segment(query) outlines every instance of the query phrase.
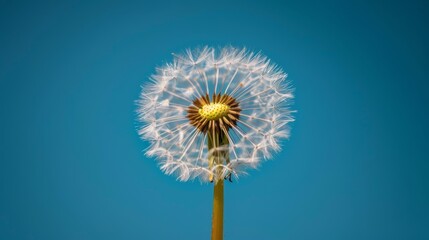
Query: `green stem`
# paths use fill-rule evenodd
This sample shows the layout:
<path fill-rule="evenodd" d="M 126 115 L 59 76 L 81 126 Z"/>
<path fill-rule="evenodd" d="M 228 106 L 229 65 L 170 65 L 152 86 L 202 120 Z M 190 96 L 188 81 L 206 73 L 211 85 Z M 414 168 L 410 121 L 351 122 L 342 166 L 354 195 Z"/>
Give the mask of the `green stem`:
<path fill-rule="evenodd" d="M 214 185 L 213 209 L 212 222 L 212 232 L 211 239 L 214 240 L 223 240 L 223 224 L 224 202 L 224 181 L 222 180 L 218 180 Z"/>
<path fill-rule="evenodd" d="M 212 224 L 212 231 L 211 240 L 223 240 L 223 226 L 224 204 L 224 180 L 220 177 L 222 173 L 222 168 L 216 168 L 215 176 L 210 176 L 210 181 L 214 181 L 213 203 Z M 224 146 L 229 144 L 228 139 L 223 133 L 215 132 L 215 131 L 208 134 L 208 145 L 209 151 L 217 148 L 220 146 Z M 223 161 L 229 162 L 229 155 L 228 151 L 222 150 L 214 150 L 209 156 L 209 167 L 211 168 L 220 164 L 225 164 Z"/>

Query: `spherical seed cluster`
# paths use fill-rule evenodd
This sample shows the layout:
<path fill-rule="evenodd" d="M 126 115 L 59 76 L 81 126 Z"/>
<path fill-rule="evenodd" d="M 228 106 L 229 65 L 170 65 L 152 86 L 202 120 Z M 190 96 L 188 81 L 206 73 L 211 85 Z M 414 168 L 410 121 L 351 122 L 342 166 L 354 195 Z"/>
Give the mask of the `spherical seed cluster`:
<path fill-rule="evenodd" d="M 263 55 L 229 47 L 218 50 L 207 47 L 193 51 L 188 50 L 183 54 L 175 55 L 173 62 L 159 68 L 151 78 L 151 82 L 143 86 L 138 111 L 140 120 L 143 124 L 139 132 L 142 138 L 151 142 L 146 155 L 156 157 L 163 171 L 168 174 L 176 174 L 181 181 L 197 178 L 208 182 L 214 174 L 215 179 L 220 179 L 231 174 L 236 177 L 245 173 L 246 168 L 256 168 L 262 160 L 271 158 L 273 152 L 280 150 L 280 140 L 289 137 L 288 123 L 293 121 L 289 107 L 293 94 L 287 82 L 285 82 L 286 74 Z M 224 156 L 225 160 L 217 159 L 218 164 L 209 163 L 210 156 Z M 218 138 L 213 138 L 217 133 L 221 133 Z M 213 145 L 215 140 L 222 145 Z"/>

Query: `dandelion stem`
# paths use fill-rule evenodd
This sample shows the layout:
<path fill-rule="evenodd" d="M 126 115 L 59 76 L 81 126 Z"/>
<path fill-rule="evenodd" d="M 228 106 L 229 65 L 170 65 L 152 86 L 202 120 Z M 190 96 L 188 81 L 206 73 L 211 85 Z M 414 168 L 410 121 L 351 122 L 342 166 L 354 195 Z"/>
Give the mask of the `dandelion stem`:
<path fill-rule="evenodd" d="M 224 201 L 224 183 L 223 179 L 219 179 L 214 185 L 213 210 L 212 221 L 212 232 L 211 239 L 214 240 L 223 240 L 223 223 Z"/>
<path fill-rule="evenodd" d="M 210 180 L 214 182 L 213 201 L 212 226 L 212 231 L 211 240 L 223 240 L 223 224 L 224 202 L 224 183 L 222 171 L 223 171 L 223 167 L 218 166 L 223 165 L 229 162 L 229 151 L 224 147 L 229 145 L 229 141 L 227 136 L 221 131 L 219 132 L 213 129 L 213 131 L 208 133 L 209 160 L 209 166 L 214 172 L 214 174 L 210 176 Z"/>

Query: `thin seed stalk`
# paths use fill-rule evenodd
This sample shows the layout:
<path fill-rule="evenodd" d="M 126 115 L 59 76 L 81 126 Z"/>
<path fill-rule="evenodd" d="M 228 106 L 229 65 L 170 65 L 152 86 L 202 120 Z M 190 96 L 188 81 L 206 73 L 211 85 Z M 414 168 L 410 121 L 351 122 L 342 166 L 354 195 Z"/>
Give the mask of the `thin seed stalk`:
<path fill-rule="evenodd" d="M 224 204 L 224 181 L 222 177 L 222 168 L 218 166 L 215 170 L 215 176 L 211 175 L 209 180 L 214 182 L 213 201 L 212 224 L 212 229 L 211 240 L 223 240 L 223 226 Z M 220 164 L 224 164 L 224 161 L 229 162 L 228 143 L 229 145 L 228 138 L 221 132 L 217 132 L 213 131 L 208 133 L 208 145 L 210 154 L 209 157 L 209 167 L 211 168 Z M 220 146 L 224 147 L 220 150 L 218 149 Z"/>
<path fill-rule="evenodd" d="M 223 224 L 224 202 L 224 183 L 223 179 L 217 181 L 214 185 L 213 209 L 212 222 L 212 232 L 211 239 L 214 240 L 223 240 Z"/>

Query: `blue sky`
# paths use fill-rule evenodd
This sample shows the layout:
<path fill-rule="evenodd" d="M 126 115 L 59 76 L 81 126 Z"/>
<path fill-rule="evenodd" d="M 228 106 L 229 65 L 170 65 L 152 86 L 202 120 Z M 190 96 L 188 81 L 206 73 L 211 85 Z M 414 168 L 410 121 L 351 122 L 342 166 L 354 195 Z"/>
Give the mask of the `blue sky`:
<path fill-rule="evenodd" d="M 428 33 L 428 4 L 422 1 L 323 1 L 213 1 L 205 2 L 175 1 L 87 1 L 57 2 L 11 1 L 0 3 L 0 122 L 0 239 L 208 239 L 210 234 L 212 185 L 195 182 L 180 183 L 160 171 L 155 161 L 143 155 L 148 144 L 138 138 L 135 109 L 141 86 L 154 71 L 155 67 L 172 60 L 171 53 L 199 46 L 244 46 L 255 51 L 261 51 L 286 71 L 295 89 L 296 122 L 292 124 L 292 137 L 283 143 L 283 151 L 239 181 L 226 185 L 225 200 L 225 239 L 429 239 L 429 214 L 428 145 Z"/>

